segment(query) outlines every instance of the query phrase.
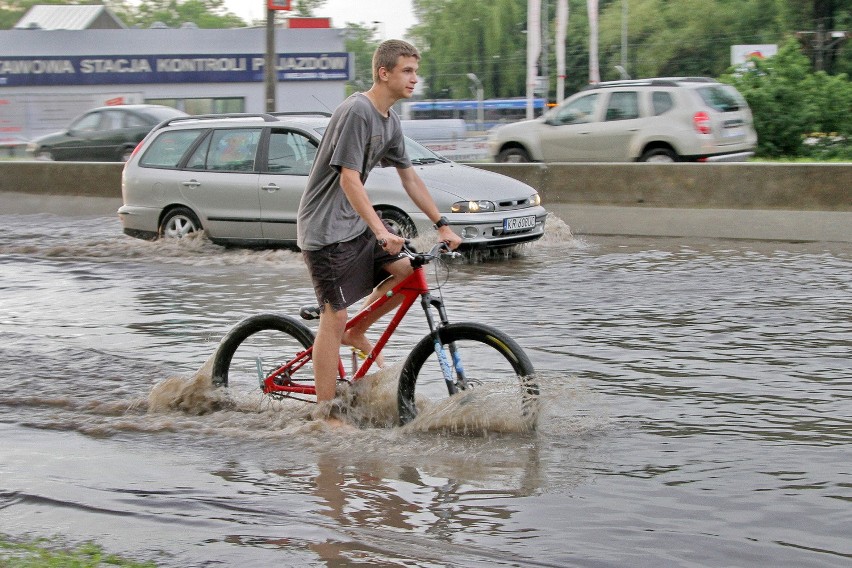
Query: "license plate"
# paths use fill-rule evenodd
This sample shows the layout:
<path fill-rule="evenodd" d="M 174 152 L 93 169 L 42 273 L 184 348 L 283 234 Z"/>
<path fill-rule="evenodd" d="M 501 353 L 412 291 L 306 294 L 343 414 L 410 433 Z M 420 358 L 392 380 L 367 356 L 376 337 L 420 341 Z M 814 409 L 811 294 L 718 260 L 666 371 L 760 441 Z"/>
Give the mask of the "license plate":
<path fill-rule="evenodd" d="M 736 137 L 740 137 L 744 136 L 745 132 L 743 128 L 729 128 L 723 131 L 723 136 L 727 138 Z"/>
<path fill-rule="evenodd" d="M 536 216 L 527 216 L 525 217 L 506 218 L 503 222 L 503 227 L 504 231 L 516 231 L 534 228 L 536 223 Z"/>

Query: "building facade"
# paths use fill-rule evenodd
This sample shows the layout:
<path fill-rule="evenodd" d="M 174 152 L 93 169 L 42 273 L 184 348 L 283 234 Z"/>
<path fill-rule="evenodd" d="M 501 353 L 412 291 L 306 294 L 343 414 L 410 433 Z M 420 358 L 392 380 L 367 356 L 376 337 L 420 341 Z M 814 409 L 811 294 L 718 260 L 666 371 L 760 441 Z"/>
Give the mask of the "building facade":
<path fill-rule="evenodd" d="M 178 29 L 115 29 L 49 30 L 33 29 L 0 31 L 0 144 L 10 145 L 63 129 L 73 117 L 93 107 L 114 104 L 154 103 L 175 107 L 192 114 L 227 112 L 262 112 L 266 109 L 265 64 L 266 29 L 261 27 L 229 29 L 203 29 L 186 27 Z M 275 109 L 281 111 L 331 111 L 343 100 L 346 91 L 345 84 L 353 75 L 353 57 L 345 51 L 342 29 L 276 29 L 275 46 L 277 63 Z"/>

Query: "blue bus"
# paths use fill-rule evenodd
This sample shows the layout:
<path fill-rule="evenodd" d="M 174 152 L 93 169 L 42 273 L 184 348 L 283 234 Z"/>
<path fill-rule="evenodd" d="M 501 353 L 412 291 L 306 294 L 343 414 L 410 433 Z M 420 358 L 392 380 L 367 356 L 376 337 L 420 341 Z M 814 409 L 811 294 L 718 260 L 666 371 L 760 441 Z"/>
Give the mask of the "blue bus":
<path fill-rule="evenodd" d="M 479 100 L 442 100 L 431 100 L 409 101 L 402 103 L 401 119 L 410 120 L 437 119 L 460 119 L 464 120 L 469 130 L 479 129 L 478 116 Z M 486 99 L 482 101 L 484 120 L 483 129 L 487 130 L 503 123 L 514 122 L 526 119 L 527 103 L 527 98 L 511 98 L 509 99 Z M 533 98 L 534 116 L 539 117 L 548 107 L 546 99 L 542 98 Z"/>

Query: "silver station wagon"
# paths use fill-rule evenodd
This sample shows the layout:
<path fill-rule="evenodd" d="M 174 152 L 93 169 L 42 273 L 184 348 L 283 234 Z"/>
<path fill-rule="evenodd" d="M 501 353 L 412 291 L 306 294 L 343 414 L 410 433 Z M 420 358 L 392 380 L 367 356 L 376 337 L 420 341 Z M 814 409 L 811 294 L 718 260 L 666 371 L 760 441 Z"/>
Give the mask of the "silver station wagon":
<path fill-rule="evenodd" d="M 122 177 L 123 206 L 118 211 L 125 234 L 140 238 L 179 237 L 195 231 L 205 231 L 210 240 L 221 245 L 296 247 L 296 213 L 320 139 L 329 119 L 325 114 L 274 113 L 270 114 L 209 115 L 177 118 L 160 123 L 141 143 L 125 165 Z M 410 159 L 429 189 L 439 209 L 467 248 L 505 247 L 541 238 L 547 213 L 535 189 L 509 177 L 451 162 L 411 140 L 405 139 Z M 432 229 L 432 223 L 407 197 L 395 168 L 376 167 L 370 174 L 366 186 L 375 209 L 402 235 L 413 237 Z"/>

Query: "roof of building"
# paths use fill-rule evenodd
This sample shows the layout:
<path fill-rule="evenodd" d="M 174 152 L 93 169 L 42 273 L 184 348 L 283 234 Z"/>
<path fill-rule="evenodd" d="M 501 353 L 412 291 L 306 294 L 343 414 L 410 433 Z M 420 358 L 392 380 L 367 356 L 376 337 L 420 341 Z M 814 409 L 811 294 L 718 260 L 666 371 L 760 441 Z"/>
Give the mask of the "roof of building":
<path fill-rule="evenodd" d="M 113 12 L 103 5 L 35 5 L 27 12 L 15 26 L 15 29 L 69 30 L 104 29 L 122 29 L 127 27 Z"/>

